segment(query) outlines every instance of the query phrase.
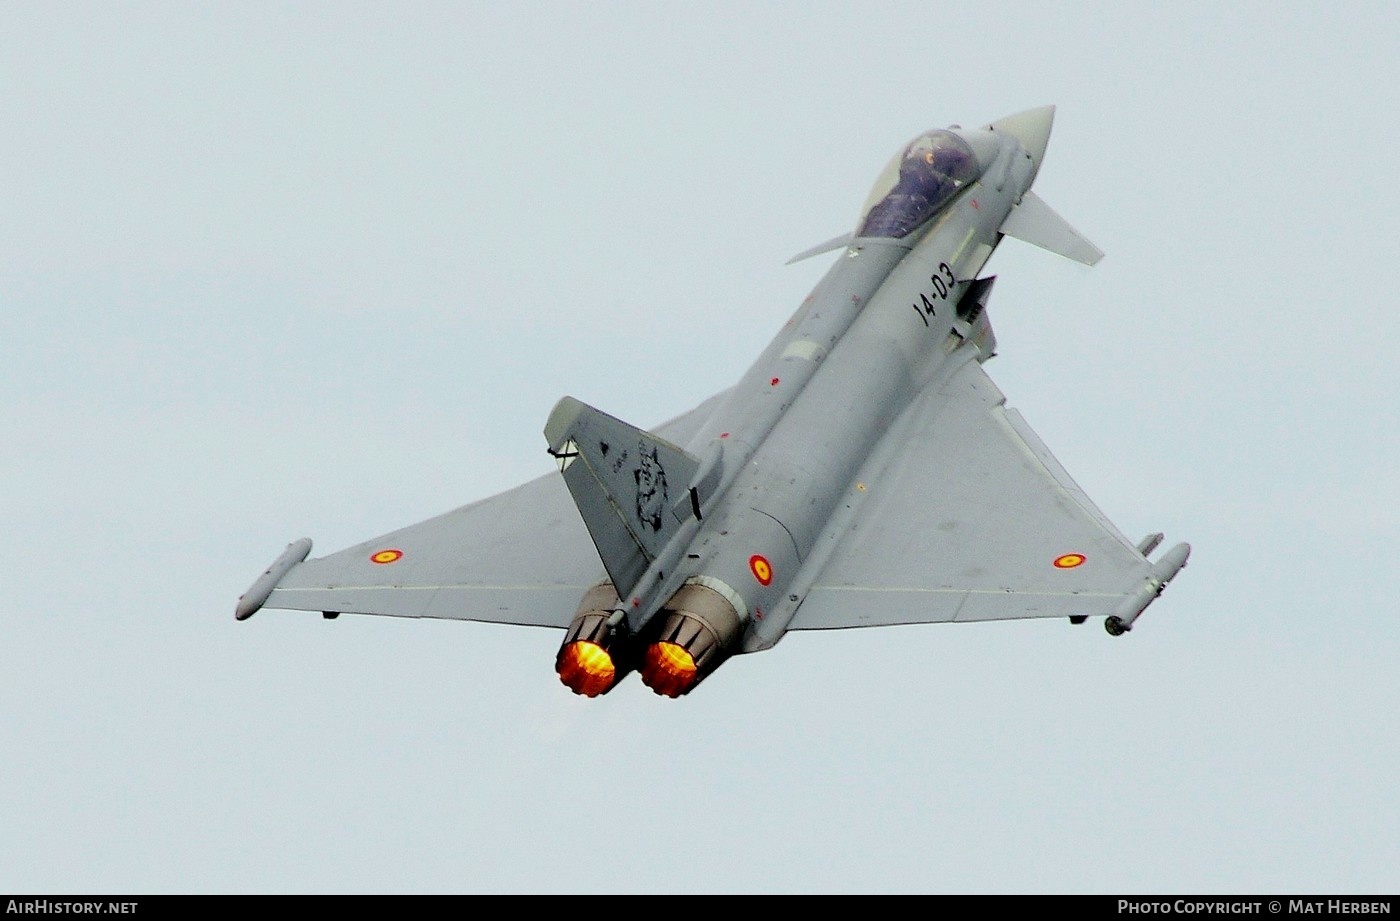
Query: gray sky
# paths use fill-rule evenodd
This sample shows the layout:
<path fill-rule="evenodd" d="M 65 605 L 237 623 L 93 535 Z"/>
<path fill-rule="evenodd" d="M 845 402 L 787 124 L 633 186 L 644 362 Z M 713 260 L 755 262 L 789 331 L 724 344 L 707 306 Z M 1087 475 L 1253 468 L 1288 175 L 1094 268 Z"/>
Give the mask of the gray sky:
<path fill-rule="evenodd" d="M 0 506 L 7 549 L 0 556 L 0 890 L 153 892 L 534 891 L 881 891 L 1394 892 L 1400 879 L 1400 703 L 1395 589 L 1400 440 L 1395 411 L 1400 194 L 1394 185 L 1400 9 L 1393 4 L 864 4 L 7 4 L 0 8 Z M 1037 192 L 1109 254 L 1092 272 L 1010 240 L 987 268 L 1001 276 L 990 309 L 1002 353 L 987 370 L 1090 495 L 1131 537 L 1157 530 L 1194 545 L 1192 563 L 1126 639 L 1053 621 L 800 634 L 728 664 L 687 699 L 662 700 L 634 679 L 594 702 L 573 697 L 554 676 L 555 631 L 269 611 L 235 624 L 234 600 L 290 539 L 311 535 L 323 554 L 548 472 L 542 423 L 565 392 L 643 426 L 658 423 L 733 382 L 816 282 L 831 257 L 785 268 L 790 254 L 849 229 L 875 175 L 900 144 L 927 127 L 985 121 L 1048 102 L 1060 110 Z"/>

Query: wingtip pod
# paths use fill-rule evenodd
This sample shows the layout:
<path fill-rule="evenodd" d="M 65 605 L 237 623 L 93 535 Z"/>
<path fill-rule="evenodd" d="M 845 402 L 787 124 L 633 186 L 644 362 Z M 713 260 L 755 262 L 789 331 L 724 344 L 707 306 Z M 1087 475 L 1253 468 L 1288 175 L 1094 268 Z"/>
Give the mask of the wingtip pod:
<path fill-rule="evenodd" d="M 286 549 L 258 578 L 239 599 L 235 612 L 235 619 L 241 621 L 246 620 L 261 608 L 277 585 L 293 567 L 306 559 L 312 547 L 312 541 L 308 538 L 303 538 L 288 545 Z"/>
<path fill-rule="evenodd" d="M 1190 545 L 1182 541 L 1164 554 L 1153 567 L 1147 580 L 1139 590 L 1123 600 L 1113 614 L 1106 619 L 1105 628 L 1111 635 L 1118 636 L 1131 630 L 1134 622 L 1162 592 L 1166 586 L 1186 564 L 1190 554 Z"/>

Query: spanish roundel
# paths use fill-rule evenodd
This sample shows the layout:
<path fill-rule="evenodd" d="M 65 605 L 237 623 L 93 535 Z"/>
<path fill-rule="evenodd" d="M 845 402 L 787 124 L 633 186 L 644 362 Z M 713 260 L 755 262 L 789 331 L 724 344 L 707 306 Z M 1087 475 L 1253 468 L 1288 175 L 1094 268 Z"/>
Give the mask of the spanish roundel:
<path fill-rule="evenodd" d="M 771 584 L 773 576 L 772 567 L 767 559 L 761 555 L 755 554 L 750 558 L 749 563 L 752 574 L 760 584 L 767 586 Z"/>

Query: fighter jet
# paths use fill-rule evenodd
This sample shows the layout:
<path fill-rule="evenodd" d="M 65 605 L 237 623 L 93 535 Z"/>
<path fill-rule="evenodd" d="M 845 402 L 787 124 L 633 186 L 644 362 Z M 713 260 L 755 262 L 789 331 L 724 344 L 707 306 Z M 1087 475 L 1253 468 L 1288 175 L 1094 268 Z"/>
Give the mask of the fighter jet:
<path fill-rule="evenodd" d="M 1130 542 L 1080 489 L 981 368 L 997 347 L 987 309 L 994 278 L 978 274 L 1005 235 L 1092 266 L 1103 254 L 1031 191 L 1051 133 L 1054 109 L 1047 105 L 980 126 L 929 130 L 902 147 L 880 174 L 852 232 L 793 258 L 840 251 L 835 263 L 736 385 L 650 432 L 568 397 L 559 400 L 543 430 L 560 472 L 318 559 L 309 559 L 310 539 L 296 541 L 257 579 L 236 605 L 239 621 L 267 606 L 297 610 L 470 620 L 563 629 L 555 666 L 563 685 L 589 698 L 608 692 L 633 670 L 656 693 L 674 698 L 689 693 L 731 656 L 770 649 L 788 632 L 906 624 L 1103 616 L 1109 634 L 1124 635 L 1185 564 L 1191 548 L 1182 542 L 1152 561 L 1161 533 Z"/>

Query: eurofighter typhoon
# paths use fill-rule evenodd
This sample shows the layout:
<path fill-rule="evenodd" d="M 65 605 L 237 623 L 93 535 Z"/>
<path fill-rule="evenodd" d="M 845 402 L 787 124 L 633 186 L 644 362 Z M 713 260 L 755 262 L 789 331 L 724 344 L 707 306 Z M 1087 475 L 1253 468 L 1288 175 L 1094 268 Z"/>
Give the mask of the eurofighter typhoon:
<path fill-rule="evenodd" d="M 653 431 L 642 430 L 568 396 L 557 403 L 543 430 L 560 472 L 328 556 L 308 560 L 311 540 L 293 542 L 237 602 L 236 617 L 243 621 L 262 607 L 480 621 L 555 628 L 565 632 L 554 666 L 566 687 L 589 698 L 607 692 L 634 670 L 655 693 L 676 698 L 692 690 L 732 655 L 771 649 L 788 631 L 1054 617 L 1077 623 L 1102 615 L 1109 634 L 1124 635 L 1186 562 L 1190 547 L 1181 542 L 1152 561 L 1161 533 L 1132 543 L 1085 495 L 981 369 L 996 347 L 986 308 L 995 278 L 978 275 L 1003 236 L 1011 236 L 1091 266 L 1103 255 L 1031 191 L 1051 133 L 1054 109 L 1047 105 L 978 127 L 929 130 L 902 148 L 880 174 L 852 232 L 794 258 L 840 250 L 837 261 L 736 385 Z"/>

